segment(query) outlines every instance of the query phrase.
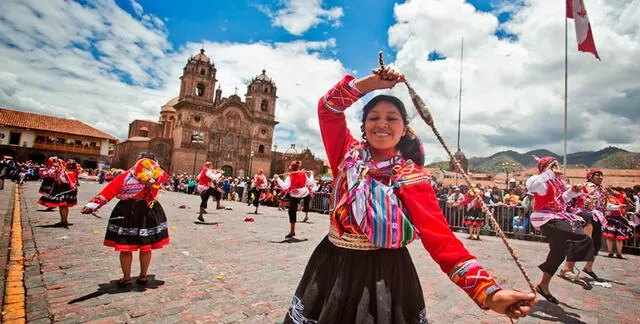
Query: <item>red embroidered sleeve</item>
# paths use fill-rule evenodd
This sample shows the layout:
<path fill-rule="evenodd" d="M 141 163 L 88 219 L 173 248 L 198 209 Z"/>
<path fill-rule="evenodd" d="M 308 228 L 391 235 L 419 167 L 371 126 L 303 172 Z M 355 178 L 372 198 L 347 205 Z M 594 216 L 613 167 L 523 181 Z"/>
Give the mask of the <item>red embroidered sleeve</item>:
<path fill-rule="evenodd" d="M 319 121 L 322 137 L 329 162 L 331 167 L 334 181 L 338 174 L 338 166 L 347 150 L 352 143 L 356 141 L 351 134 L 347 126 L 345 116 L 341 113 L 363 95 L 353 85 L 354 77 L 348 74 L 331 89 L 319 100 L 318 107 L 318 113 Z"/>
<path fill-rule="evenodd" d="M 125 177 L 127 172 L 122 172 L 111 181 L 108 185 L 103 188 L 101 192 L 92 199 L 89 202 L 86 206 L 94 210 L 98 209 L 107 203 L 116 196 L 119 192 L 122 186 Z"/>
<path fill-rule="evenodd" d="M 442 213 L 430 183 L 422 182 L 414 185 L 402 186 L 398 188 L 397 193 L 407 211 L 412 223 L 418 231 L 423 245 L 434 260 L 440 267 L 443 272 L 447 273 L 452 281 L 461 288 L 482 308 L 487 308 L 486 299 L 491 294 L 502 289 L 480 264 L 474 256 L 470 254 L 464 246 L 451 231 Z"/>

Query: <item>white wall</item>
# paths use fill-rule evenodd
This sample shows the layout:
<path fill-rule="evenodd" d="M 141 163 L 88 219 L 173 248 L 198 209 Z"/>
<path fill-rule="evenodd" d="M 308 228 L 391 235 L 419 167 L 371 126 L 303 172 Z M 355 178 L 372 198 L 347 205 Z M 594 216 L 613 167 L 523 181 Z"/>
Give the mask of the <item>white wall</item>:
<path fill-rule="evenodd" d="M 35 132 L 31 130 L 28 130 L 10 127 L 0 126 L 0 134 L 3 134 L 4 136 L 0 135 L 0 137 L 5 137 L 0 139 L 0 144 L 5 145 L 9 145 L 10 132 L 16 132 L 21 134 L 19 144 L 18 146 L 32 147 L 35 139 Z"/>

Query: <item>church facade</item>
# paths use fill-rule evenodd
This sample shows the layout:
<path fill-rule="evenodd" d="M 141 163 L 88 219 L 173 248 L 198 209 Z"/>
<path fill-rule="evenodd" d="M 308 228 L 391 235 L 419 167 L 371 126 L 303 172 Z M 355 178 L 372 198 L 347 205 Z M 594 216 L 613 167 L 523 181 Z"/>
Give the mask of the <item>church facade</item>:
<path fill-rule="evenodd" d="M 253 175 L 257 169 L 270 170 L 272 161 L 271 153 L 274 131 L 276 124 L 275 117 L 277 90 L 274 82 L 267 76 L 265 71 L 253 78 L 247 87 L 244 102 L 237 93 L 226 97 L 222 97 L 222 89 L 216 87 L 216 68 L 212 60 L 204 54 L 204 48 L 198 54 L 188 59 L 183 71 L 179 95 L 161 107 L 159 121 L 135 120 L 129 124 L 128 139 L 116 146 L 111 166 L 125 169 L 133 165 L 139 152 L 144 151 L 151 152 L 156 155 L 161 166 L 171 174 L 198 173 L 205 161 L 212 161 L 215 168 L 222 169 L 227 176 L 241 177 Z"/>

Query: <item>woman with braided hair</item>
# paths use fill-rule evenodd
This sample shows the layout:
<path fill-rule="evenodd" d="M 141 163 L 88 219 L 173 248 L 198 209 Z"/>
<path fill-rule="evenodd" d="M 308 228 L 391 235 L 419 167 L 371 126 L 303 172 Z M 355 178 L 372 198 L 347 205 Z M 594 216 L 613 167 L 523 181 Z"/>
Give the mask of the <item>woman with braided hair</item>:
<path fill-rule="evenodd" d="M 362 120 L 363 141 L 358 141 L 351 135 L 343 112 L 357 100 L 371 91 L 390 88 L 404 80 L 404 76 L 392 70 L 385 70 L 360 79 L 347 75 L 322 97 L 318 104 L 318 115 L 323 140 L 334 178 L 334 208 L 330 218 L 331 223 L 328 236 L 317 246 L 308 263 L 285 318 L 284 323 L 427 323 L 427 315 L 421 285 L 406 245 L 419 237 L 424 247 L 452 281 L 464 290 L 479 307 L 504 313 L 513 318 L 525 316 L 536 301 L 534 294 L 502 289 L 450 230 L 437 201 L 429 177 L 422 168 L 425 158 L 421 143 L 415 133 L 408 126 L 407 115 L 403 102 L 394 96 L 377 95 L 364 106 Z"/>

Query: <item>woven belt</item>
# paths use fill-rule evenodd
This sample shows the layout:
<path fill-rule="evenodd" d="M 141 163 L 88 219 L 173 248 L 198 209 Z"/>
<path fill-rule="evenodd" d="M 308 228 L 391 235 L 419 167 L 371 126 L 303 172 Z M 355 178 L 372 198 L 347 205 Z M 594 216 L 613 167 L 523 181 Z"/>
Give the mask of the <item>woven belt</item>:
<path fill-rule="evenodd" d="M 341 237 L 333 226 L 330 226 L 330 230 L 328 236 L 330 242 L 339 247 L 348 249 L 361 250 L 376 250 L 380 248 L 371 243 L 368 239 L 366 235 L 362 234 L 343 233 Z"/>

